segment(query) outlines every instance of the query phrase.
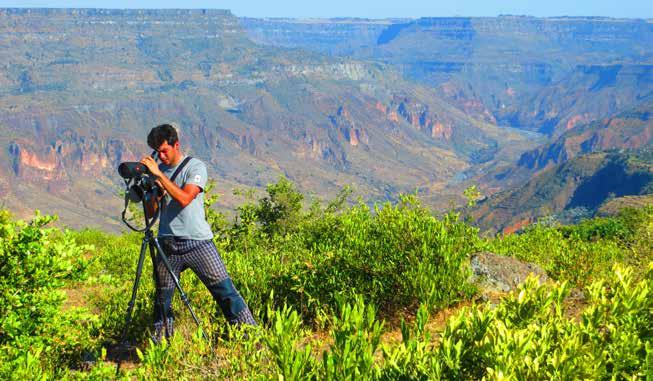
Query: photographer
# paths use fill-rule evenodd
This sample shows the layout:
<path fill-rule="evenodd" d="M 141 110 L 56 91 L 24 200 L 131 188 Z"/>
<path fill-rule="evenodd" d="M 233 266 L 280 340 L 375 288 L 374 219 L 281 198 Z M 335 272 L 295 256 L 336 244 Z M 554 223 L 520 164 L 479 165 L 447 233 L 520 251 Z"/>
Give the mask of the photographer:
<path fill-rule="evenodd" d="M 257 325 L 247 305 L 236 289 L 212 240 L 213 234 L 205 218 L 203 190 L 207 181 L 207 169 L 203 162 L 195 158 L 186 159 L 180 148 L 177 131 L 170 124 L 162 124 L 152 129 L 147 138 L 148 145 L 156 151 L 161 162 L 158 166 L 152 157 L 146 156 L 140 162 L 147 167 L 165 193 L 161 199 L 161 209 L 158 239 L 170 262 L 174 273 L 177 278 L 184 269 L 190 268 L 195 272 L 208 289 L 230 323 Z M 156 300 L 154 315 L 155 340 L 160 340 L 165 331 L 166 336 L 172 336 L 173 315 L 171 309 L 171 301 L 176 286 L 159 255 L 155 259 Z M 183 165 L 173 183 L 170 178 L 177 169 Z M 148 214 L 154 211 L 152 204 L 146 210 Z"/>

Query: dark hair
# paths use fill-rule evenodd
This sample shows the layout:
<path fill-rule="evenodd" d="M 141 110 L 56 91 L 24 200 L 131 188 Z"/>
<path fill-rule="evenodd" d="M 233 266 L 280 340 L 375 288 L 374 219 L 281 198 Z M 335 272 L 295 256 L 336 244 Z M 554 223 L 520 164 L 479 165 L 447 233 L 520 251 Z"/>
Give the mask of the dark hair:
<path fill-rule="evenodd" d="M 177 132 L 175 128 L 169 124 L 162 124 L 158 126 L 153 128 L 148 135 L 147 139 L 147 143 L 152 149 L 157 150 L 166 140 L 169 145 L 174 145 L 178 140 L 178 136 Z"/>

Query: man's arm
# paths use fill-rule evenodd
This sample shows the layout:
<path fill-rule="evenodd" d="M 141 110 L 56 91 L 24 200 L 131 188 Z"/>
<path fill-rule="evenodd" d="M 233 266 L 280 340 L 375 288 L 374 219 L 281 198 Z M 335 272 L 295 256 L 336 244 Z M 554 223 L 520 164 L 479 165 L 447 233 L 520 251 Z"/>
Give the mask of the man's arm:
<path fill-rule="evenodd" d="M 183 208 L 190 204 L 201 191 L 201 188 L 196 185 L 192 184 L 185 184 L 183 188 L 179 187 L 166 176 L 161 173 L 161 177 L 157 177 L 163 187 L 173 199 L 177 201 L 181 206 Z"/>
<path fill-rule="evenodd" d="M 150 172 L 154 176 L 165 191 L 184 208 L 194 200 L 195 198 L 202 190 L 199 186 L 192 184 L 185 184 L 183 188 L 179 187 L 160 171 L 156 162 L 149 156 L 141 159 L 141 163 L 147 166 Z"/>

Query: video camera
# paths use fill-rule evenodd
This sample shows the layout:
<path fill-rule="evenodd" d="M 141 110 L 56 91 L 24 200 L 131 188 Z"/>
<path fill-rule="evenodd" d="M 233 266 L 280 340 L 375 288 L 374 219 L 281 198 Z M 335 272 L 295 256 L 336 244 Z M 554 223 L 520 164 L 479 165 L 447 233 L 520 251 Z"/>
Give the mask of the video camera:
<path fill-rule="evenodd" d="M 127 195 L 130 201 L 135 202 L 141 202 L 147 194 L 148 198 L 152 197 L 156 197 L 163 193 L 150 172 L 146 166 L 139 162 L 124 162 L 119 165 L 118 170 L 119 175 L 124 179 L 127 185 L 128 189 L 126 189 Z M 156 151 L 152 153 L 152 157 L 155 157 Z"/>

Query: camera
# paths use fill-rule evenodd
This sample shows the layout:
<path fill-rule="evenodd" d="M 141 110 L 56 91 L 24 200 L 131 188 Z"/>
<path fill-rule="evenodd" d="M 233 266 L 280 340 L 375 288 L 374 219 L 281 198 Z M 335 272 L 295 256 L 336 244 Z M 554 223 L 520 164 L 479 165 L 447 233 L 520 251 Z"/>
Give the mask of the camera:
<path fill-rule="evenodd" d="M 138 162 L 124 162 L 119 165 L 118 169 L 119 175 L 128 183 L 132 184 L 128 186 L 127 195 L 130 201 L 135 202 L 140 202 L 147 196 L 149 198 L 156 197 L 162 193 L 154 178 L 146 166 Z"/>

